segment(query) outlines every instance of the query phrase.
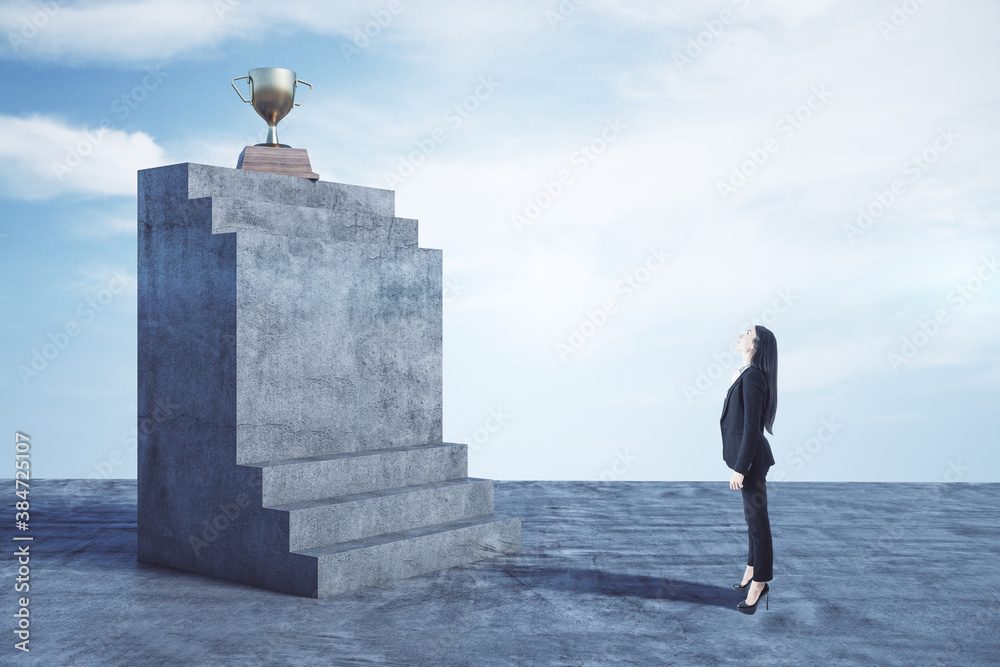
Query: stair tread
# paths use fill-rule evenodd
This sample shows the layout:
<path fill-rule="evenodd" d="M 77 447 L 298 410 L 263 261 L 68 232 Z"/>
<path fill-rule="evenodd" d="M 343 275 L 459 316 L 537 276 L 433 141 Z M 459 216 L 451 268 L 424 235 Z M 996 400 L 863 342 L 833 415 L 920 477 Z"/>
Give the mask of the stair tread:
<path fill-rule="evenodd" d="M 464 445 L 460 443 L 436 443 L 428 444 L 389 448 L 337 453 L 317 456 L 283 459 L 240 464 L 246 466 L 266 468 L 309 463 L 376 455 L 393 452 L 416 451 L 447 447 L 459 447 Z"/>
<path fill-rule="evenodd" d="M 436 489 L 475 484 L 493 481 L 485 478 L 465 477 L 464 478 L 404 486 L 374 491 L 328 497 L 312 500 L 300 501 L 276 505 L 264 506 L 268 509 L 287 511 L 291 511 L 333 505 L 369 499 Z"/>
<path fill-rule="evenodd" d="M 416 528 L 355 540 L 320 546 L 293 552 L 298 554 L 319 557 L 375 546 L 387 544 L 436 533 L 447 532 L 468 527 L 498 523 L 518 517 L 499 515 L 495 513 Z"/>

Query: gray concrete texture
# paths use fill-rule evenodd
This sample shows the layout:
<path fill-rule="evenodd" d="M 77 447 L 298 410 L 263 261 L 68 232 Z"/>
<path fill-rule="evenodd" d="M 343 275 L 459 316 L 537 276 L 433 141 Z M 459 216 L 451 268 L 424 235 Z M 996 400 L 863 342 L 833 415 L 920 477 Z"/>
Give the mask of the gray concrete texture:
<path fill-rule="evenodd" d="M 442 442 L 442 252 L 417 245 L 417 221 L 395 217 L 393 191 L 187 163 L 138 172 L 138 416 L 156 428 L 140 429 L 138 449 L 138 558 L 142 560 L 304 596 L 323 597 L 520 549 L 519 519 L 493 513 L 492 481 L 468 478 L 466 444 Z"/>
<path fill-rule="evenodd" d="M 32 481 L 31 654 L 16 653 L 9 642 L 0 654 L 3 665 L 474 665 L 797 665 L 996 665 L 1000 649 L 1000 568 L 1000 484 L 940 483 L 769 483 L 768 488 L 775 558 L 769 606 L 748 617 L 735 610 L 743 595 L 729 588 L 744 572 L 747 538 L 740 495 L 725 482 L 557 482 L 497 481 L 496 503 L 523 518 L 523 551 L 324 599 L 298 597 L 137 561 L 136 481 L 53 480 Z M 5 581 L 12 581 L 17 566 L 9 556 L 0 567 Z M 6 609 L 15 609 L 9 585 L 1 598 Z M 9 541 L 15 530 L 9 524 L 2 535 Z"/>

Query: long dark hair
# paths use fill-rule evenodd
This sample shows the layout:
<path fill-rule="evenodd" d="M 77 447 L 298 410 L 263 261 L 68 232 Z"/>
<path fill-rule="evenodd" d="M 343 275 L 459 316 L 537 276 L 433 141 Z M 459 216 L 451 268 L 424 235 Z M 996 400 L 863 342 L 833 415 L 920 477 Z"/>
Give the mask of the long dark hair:
<path fill-rule="evenodd" d="M 776 412 L 777 402 L 777 347 L 774 333 L 762 325 L 757 324 L 755 328 L 757 334 L 753 341 L 753 347 L 751 355 L 750 364 L 762 371 L 765 377 L 767 389 L 764 405 L 765 425 L 766 430 L 773 435 L 772 428 Z"/>

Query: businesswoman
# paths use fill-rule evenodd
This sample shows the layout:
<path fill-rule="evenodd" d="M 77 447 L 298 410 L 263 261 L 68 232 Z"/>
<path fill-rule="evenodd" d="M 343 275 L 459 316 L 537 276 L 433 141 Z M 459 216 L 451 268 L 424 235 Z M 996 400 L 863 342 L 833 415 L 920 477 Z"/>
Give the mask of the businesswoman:
<path fill-rule="evenodd" d="M 747 591 L 746 599 L 737 605 L 740 612 L 754 614 L 761 597 L 769 593 L 769 582 L 772 578 L 772 540 L 768 515 L 765 479 L 768 469 L 775 463 L 769 443 L 763 433 L 765 427 L 771 435 L 777 401 L 777 348 L 774 334 L 763 325 L 756 325 L 740 335 L 735 347 L 743 355 L 743 366 L 736 370 L 725 400 L 720 420 L 724 461 L 734 471 L 730 481 L 731 490 L 741 489 L 744 513 L 748 528 L 749 544 L 747 567 L 741 582 L 733 585 L 734 590 Z"/>

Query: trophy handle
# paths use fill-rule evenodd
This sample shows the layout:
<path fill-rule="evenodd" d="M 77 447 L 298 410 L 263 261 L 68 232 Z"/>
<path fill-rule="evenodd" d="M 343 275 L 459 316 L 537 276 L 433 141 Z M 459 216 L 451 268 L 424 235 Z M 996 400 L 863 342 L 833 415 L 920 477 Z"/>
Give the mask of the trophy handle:
<path fill-rule="evenodd" d="M 235 85 L 235 81 L 242 79 L 249 79 L 249 77 L 245 75 L 246 76 L 237 77 L 232 80 L 232 85 L 234 89 L 240 97 L 243 102 L 247 103 L 251 103 L 250 100 L 246 100 L 242 95 L 239 90 Z"/>
<path fill-rule="evenodd" d="M 313 86 L 307 82 L 297 79 L 295 83 L 300 83 L 309 86 L 309 90 L 306 95 L 306 96 L 302 98 L 302 102 L 295 103 L 294 106 L 300 106 L 309 95 L 312 92 Z"/>

